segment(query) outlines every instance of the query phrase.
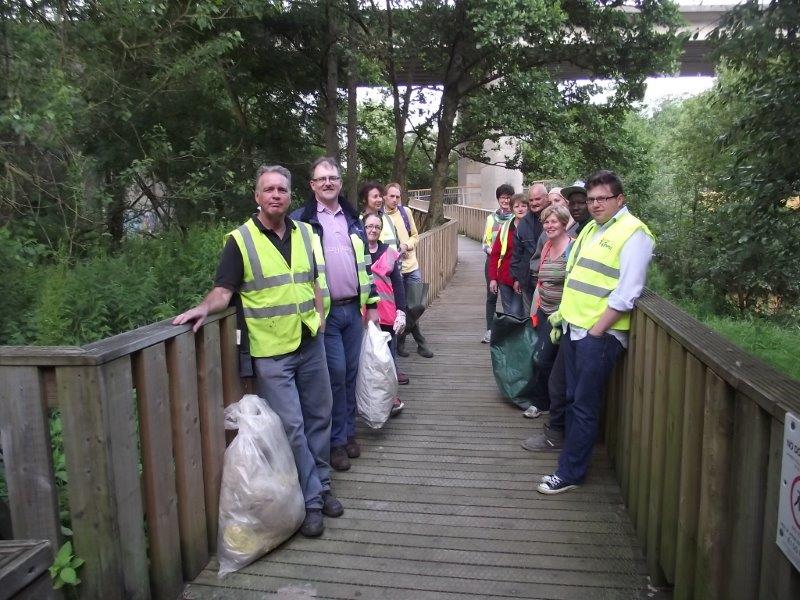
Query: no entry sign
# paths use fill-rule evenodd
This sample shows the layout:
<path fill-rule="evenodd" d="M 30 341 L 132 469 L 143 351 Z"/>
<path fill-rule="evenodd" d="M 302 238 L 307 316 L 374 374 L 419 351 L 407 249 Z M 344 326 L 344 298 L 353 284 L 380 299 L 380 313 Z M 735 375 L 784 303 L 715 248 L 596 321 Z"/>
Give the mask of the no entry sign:
<path fill-rule="evenodd" d="M 800 570 L 800 420 L 796 415 L 786 412 L 785 422 L 779 505 L 778 524 L 776 542 L 796 569 Z"/>

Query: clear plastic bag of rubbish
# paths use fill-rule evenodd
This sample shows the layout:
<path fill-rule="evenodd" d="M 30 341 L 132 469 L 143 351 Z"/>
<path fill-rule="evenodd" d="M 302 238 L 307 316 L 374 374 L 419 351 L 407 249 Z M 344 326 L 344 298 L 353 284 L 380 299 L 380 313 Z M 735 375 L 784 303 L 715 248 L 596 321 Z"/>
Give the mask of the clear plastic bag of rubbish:
<path fill-rule="evenodd" d="M 381 331 L 373 322 L 369 322 L 362 343 L 358 374 L 356 384 L 356 402 L 358 413 L 370 428 L 380 428 L 388 420 L 394 399 L 397 395 L 397 376 L 394 362 L 389 345 L 391 334 Z"/>
<path fill-rule="evenodd" d="M 305 506 L 292 452 L 280 419 L 261 397 L 246 394 L 241 400 L 225 408 L 225 429 L 238 429 L 238 434 L 225 451 L 219 506 L 218 558 L 220 578 L 249 564 L 287 539 L 299 528 L 305 516 Z"/>

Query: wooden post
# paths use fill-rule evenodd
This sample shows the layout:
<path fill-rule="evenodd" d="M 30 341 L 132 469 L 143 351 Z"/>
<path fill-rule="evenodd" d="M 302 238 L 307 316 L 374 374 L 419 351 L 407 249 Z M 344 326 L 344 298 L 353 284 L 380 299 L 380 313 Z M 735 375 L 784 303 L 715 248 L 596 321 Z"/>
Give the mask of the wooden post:
<path fill-rule="evenodd" d="M 204 326 L 196 338 L 199 414 L 200 418 L 207 528 L 209 549 L 212 553 L 216 550 L 217 538 L 219 497 L 225 448 L 224 410 L 219 325 L 217 321 Z"/>
<path fill-rule="evenodd" d="M 192 580 L 202 571 L 208 560 L 208 545 L 199 414 L 198 410 L 197 367 L 193 334 L 189 332 L 177 336 L 167 343 L 167 362 L 168 366 L 173 444 L 176 469 L 176 484 L 178 500 L 178 518 L 180 530 L 183 572 L 185 580 Z"/>
<path fill-rule="evenodd" d="M 646 554 L 651 581 L 655 586 L 663 586 L 666 582 L 661 564 L 661 536 L 663 520 L 662 506 L 664 487 L 665 453 L 669 388 L 668 383 L 670 339 L 666 330 L 659 327 L 657 333 L 654 381 L 650 467 L 650 486 L 648 498 L 648 509 Z"/>
<path fill-rule="evenodd" d="M 173 460 L 172 430 L 169 391 L 169 379 L 166 366 L 165 344 L 161 343 L 143 350 L 134 357 L 134 374 L 138 399 L 143 471 L 152 589 L 154 598 L 171 600 L 177 597 L 183 585 L 178 518 L 175 467 Z"/>
<path fill-rule="evenodd" d="M 657 329 L 653 320 L 648 318 L 646 322 L 646 344 L 644 350 L 644 356 L 642 382 L 641 412 L 639 469 L 638 480 L 638 500 L 636 526 L 637 536 L 643 548 L 647 548 L 647 538 L 650 483 L 653 428 L 654 397 L 657 341 Z"/>
<path fill-rule="evenodd" d="M 763 520 L 767 483 L 767 466 L 769 457 L 770 416 L 748 397 L 737 392 L 735 399 L 735 415 L 732 452 L 731 509 L 731 534 L 725 597 L 733 600 L 757 598 L 761 567 L 760 543 L 763 537 Z"/>
<path fill-rule="evenodd" d="M 620 485 L 624 501 L 630 507 L 630 494 L 631 442 L 633 391 L 633 374 L 635 363 L 635 356 L 639 347 L 639 343 L 636 333 L 637 329 L 636 324 L 640 318 L 644 318 L 644 314 L 635 309 L 632 314 L 632 321 L 629 342 L 629 347 L 624 358 L 623 377 L 623 397 L 621 411 L 621 422 L 618 445 L 619 449 L 617 461 Z"/>
<path fill-rule="evenodd" d="M 223 401 L 225 407 L 240 400 L 242 396 L 242 384 L 239 375 L 239 363 L 238 348 L 236 336 L 236 315 L 231 315 L 221 320 L 220 327 L 221 360 L 222 368 Z"/>
<path fill-rule="evenodd" d="M 678 341 L 670 338 L 668 363 L 667 400 L 668 404 L 666 420 L 665 457 L 661 512 L 662 516 L 660 562 L 666 578 L 670 584 L 675 584 L 675 562 L 678 521 L 681 468 L 684 397 L 686 386 L 686 353 Z"/>
<path fill-rule="evenodd" d="M 60 546 L 60 525 L 58 507 L 58 496 L 53 469 L 48 415 L 46 410 L 37 367 L 20 366 L 0 368 L 0 432 L 13 531 L 16 539 L 48 539 L 56 552 Z"/>
<path fill-rule="evenodd" d="M 638 513 L 639 505 L 638 501 L 640 488 L 639 483 L 641 473 L 639 467 L 642 450 L 642 419 L 645 361 L 645 351 L 650 342 L 646 335 L 646 327 L 647 319 L 646 315 L 642 314 L 636 320 L 636 331 L 637 345 L 634 357 L 633 380 L 633 393 L 631 397 L 632 414 L 631 418 L 630 451 L 630 471 L 628 501 L 629 513 L 634 524 L 638 523 Z"/>
<path fill-rule="evenodd" d="M 733 397 L 730 389 L 724 381 L 711 371 L 707 370 L 700 484 L 700 507 L 697 526 L 698 542 L 695 588 L 695 597 L 701 599 L 723 598 L 728 569 L 726 563 L 726 550 L 730 537 L 730 479 L 733 424 Z"/>
<path fill-rule="evenodd" d="M 686 385 L 684 395 L 684 403 L 682 429 L 682 450 L 680 466 L 680 487 L 678 507 L 678 518 L 674 591 L 674 599 L 693 598 L 697 541 L 697 526 L 698 508 L 700 501 L 700 465 L 702 450 L 703 428 L 703 413 L 705 389 L 705 369 L 701 362 L 691 354 L 686 354 Z"/>
<path fill-rule="evenodd" d="M 95 367 L 59 367 L 56 371 L 57 390 L 62 413 L 64 444 L 69 481 L 69 496 L 75 553 L 86 561 L 81 571 L 80 597 L 91 599 L 144 599 L 150 596 L 141 490 L 138 471 L 138 442 L 130 360 L 128 355 L 104 365 Z"/>

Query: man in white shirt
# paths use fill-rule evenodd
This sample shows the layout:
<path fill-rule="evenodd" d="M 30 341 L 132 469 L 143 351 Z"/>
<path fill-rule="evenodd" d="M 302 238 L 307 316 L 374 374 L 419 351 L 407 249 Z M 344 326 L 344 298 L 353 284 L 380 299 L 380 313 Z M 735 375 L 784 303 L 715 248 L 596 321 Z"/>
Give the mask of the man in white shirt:
<path fill-rule="evenodd" d="M 647 270 L 654 248 L 654 238 L 647 226 L 629 212 L 620 179 L 612 171 L 600 171 L 591 177 L 586 184 L 588 208 L 593 220 L 582 230 L 569 256 L 564 292 L 559 310 L 551 319 L 555 327 L 559 319 L 564 334 L 561 340 L 566 376 L 566 422 L 564 446 L 555 473 L 542 478 L 538 491 L 545 494 L 557 494 L 576 488 L 584 480 L 597 434 L 604 397 L 604 387 L 618 358 L 627 346 L 631 311 L 644 286 Z"/>

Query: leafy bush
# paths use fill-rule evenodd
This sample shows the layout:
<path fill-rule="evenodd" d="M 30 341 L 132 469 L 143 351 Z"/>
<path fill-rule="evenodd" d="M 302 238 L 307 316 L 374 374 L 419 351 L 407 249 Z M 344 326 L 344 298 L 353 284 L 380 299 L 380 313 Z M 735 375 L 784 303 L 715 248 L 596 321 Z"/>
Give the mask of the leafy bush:
<path fill-rule="evenodd" d="M 224 235 L 231 227 L 221 225 L 214 227 L 195 226 L 184 232 L 172 231 L 152 239 L 136 239 L 125 242 L 117 255 L 100 252 L 71 268 L 63 262 L 48 266 L 30 263 L 12 265 L 8 296 L 13 300 L 2 309 L 4 318 L 0 334 L 0 344 L 81 345 L 169 317 L 199 301 L 211 286 Z M 0 238 L 0 263 L 14 262 L 9 258 L 19 254 L 19 244 Z"/>

